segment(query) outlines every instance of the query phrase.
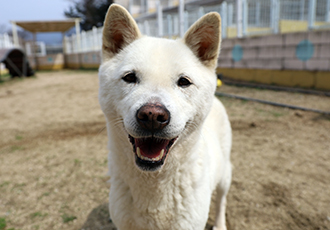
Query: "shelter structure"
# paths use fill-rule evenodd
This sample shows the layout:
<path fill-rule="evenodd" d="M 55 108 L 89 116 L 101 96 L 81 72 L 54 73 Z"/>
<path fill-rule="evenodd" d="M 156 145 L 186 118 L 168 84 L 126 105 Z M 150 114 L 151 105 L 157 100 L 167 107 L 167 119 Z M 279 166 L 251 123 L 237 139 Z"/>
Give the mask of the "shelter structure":
<path fill-rule="evenodd" d="M 61 32 L 62 34 L 62 38 L 64 38 L 64 33 L 70 29 L 75 26 L 77 36 L 76 36 L 78 46 L 80 43 L 80 23 L 81 19 L 79 18 L 76 18 L 72 19 L 63 20 L 43 21 L 11 21 L 12 25 L 12 28 L 14 44 L 17 47 L 19 47 L 18 35 L 17 30 L 17 26 L 19 26 L 25 30 L 30 32 L 33 33 L 33 40 L 34 46 L 33 44 L 34 50 L 33 49 L 34 56 L 34 63 L 35 69 L 39 70 L 40 65 L 38 58 L 36 54 L 36 34 L 40 32 Z"/>
<path fill-rule="evenodd" d="M 20 49 L 16 48 L 11 48 L 13 49 L 0 49 L 0 63 L 4 63 L 5 67 L 8 69 L 10 74 L 12 78 L 18 76 L 32 76 L 34 73 L 30 66 L 26 56 L 24 52 Z"/>

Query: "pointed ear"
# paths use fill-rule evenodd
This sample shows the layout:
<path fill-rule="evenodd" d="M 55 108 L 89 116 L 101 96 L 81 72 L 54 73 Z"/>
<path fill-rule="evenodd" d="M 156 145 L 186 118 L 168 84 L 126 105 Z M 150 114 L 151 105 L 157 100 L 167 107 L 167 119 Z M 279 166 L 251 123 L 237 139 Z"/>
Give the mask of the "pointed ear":
<path fill-rule="evenodd" d="M 107 59 L 111 58 L 121 51 L 125 47 L 140 37 L 142 36 L 135 21 L 129 13 L 125 8 L 117 4 L 112 4 L 109 8 L 104 22 L 102 42 L 103 42 L 102 50 L 103 52 L 103 58 Z"/>
<path fill-rule="evenodd" d="M 204 65 L 210 68 L 216 68 L 217 63 L 217 59 L 220 51 L 221 35 L 221 19 L 218 13 L 213 12 L 205 15 L 192 25 L 186 33 L 184 37 L 184 43 L 188 46 Z"/>

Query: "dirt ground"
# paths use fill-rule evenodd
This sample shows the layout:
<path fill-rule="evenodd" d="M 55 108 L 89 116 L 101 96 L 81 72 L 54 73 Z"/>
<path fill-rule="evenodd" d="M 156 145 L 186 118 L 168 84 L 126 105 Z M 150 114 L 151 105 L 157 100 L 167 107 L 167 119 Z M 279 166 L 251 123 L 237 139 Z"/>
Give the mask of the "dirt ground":
<path fill-rule="evenodd" d="M 0 220 L 5 221 L 8 230 L 27 229 L 86 229 L 114 229 L 108 219 L 107 204 L 108 200 L 107 167 L 107 140 L 105 128 L 105 120 L 97 101 L 98 80 L 96 71 L 39 72 L 36 78 L 17 80 L 0 84 Z M 230 230 L 273 230 L 302 229 L 321 230 L 330 229 L 330 116 L 282 108 L 252 102 L 220 97 L 226 107 L 232 124 L 233 134 L 232 162 L 234 167 L 232 185 L 228 196 L 227 215 Z M 330 98 L 303 94 L 222 86 L 219 91 L 330 111 Z"/>

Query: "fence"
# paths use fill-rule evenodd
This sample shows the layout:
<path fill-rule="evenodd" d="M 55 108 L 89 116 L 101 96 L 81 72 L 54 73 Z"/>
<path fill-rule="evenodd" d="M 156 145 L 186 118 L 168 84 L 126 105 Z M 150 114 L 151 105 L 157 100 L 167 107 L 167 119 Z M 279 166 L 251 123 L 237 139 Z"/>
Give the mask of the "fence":
<path fill-rule="evenodd" d="M 88 31 L 83 31 L 79 34 L 74 34 L 70 37 L 66 36 L 64 38 L 63 45 L 63 49 L 66 54 L 69 54 L 82 52 L 97 51 L 101 49 L 102 43 L 102 35 L 103 27 L 98 28 L 94 27 L 92 30 Z"/>
<path fill-rule="evenodd" d="M 222 38 L 244 37 L 260 35 L 293 32 L 319 29 L 330 28 L 330 0 L 241 0 L 213 1 L 209 0 L 205 1 L 150 1 L 132 0 L 129 9 L 139 13 L 134 16 L 142 33 L 150 36 L 167 37 L 179 37 L 199 18 L 206 13 L 213 11 L 220 12 L 222 19 Z M 74 53 L 96 51 L 101 49 L 102 35 L 102 28 L 93 28 L 93 30 L 80 32 L 82 33 L 69 37 L 65 37 L 64 44 L 65 53 L 70 54 Z"/>
<path fill-rule="evenodd" d="M 2 35 L 0 33 L 0 49 L 7 48 L 13 48 L 14 46 L 13 42 L 12 37 L 11 37 L 6 33 Z"/>

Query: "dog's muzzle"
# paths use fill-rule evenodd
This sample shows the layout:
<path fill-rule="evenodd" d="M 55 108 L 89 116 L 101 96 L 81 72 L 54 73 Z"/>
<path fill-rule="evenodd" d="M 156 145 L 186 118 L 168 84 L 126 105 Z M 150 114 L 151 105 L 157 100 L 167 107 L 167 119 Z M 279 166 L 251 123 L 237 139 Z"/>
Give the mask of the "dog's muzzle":
<path fill-rule="evenodd" d="M 145 133 L 150 134 L 146 137 L 135 138 L 129 135 L 130 142 L 132 143 L 135 154 L 135 158 L 137 166 L 141 169 L 147 171 L 154 171 L 160 168 L 164 163 L 168 153 L 171 147 L 174 143 L 177 137 L 172 139 L 167 139 L 159 138 L 163 129 L 170 123 L 170 113 L 165 106 L 159 103 L 149 103 L 144 105 L 137 111 L 136 116 L 136 120 L 140 127 Z M 154 136 L 157 134 L 157 137 Z"/>

